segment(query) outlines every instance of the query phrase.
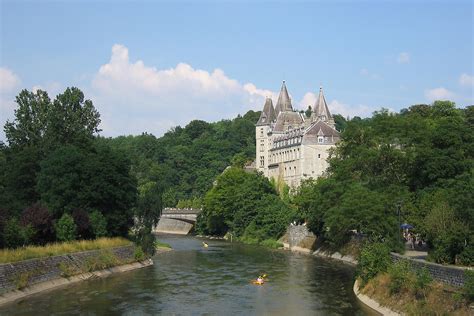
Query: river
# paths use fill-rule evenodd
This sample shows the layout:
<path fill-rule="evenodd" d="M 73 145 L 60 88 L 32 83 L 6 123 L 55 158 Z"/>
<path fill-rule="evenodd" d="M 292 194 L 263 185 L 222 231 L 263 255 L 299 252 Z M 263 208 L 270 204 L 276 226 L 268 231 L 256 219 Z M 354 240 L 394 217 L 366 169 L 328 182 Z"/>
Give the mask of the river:
<path fill-rule="evenodd" d="M 103 279 L 88 280 L 80 283 L 28 297 L 0 308 L 1 315 L 193 315 L 318 315 L 375 315 L 358 302 L 352 291 L 354 268 L 338 262 L 280 250 L 271 250 L 256 246 L 245 245 L 217 240 L 208 240 L 209 248 L 204 248 L 201 244 L 202 240 L 192 237 L 168 236 L 160 236 L 160 240 L 173 246 L 173 251 L 162 253 L 154 257 L 154 266 L 114 275 Z M 262 286 L 252 285 L 251 280 L 257 277 L 261 272 L 269 275 L 268 281 Z"/>

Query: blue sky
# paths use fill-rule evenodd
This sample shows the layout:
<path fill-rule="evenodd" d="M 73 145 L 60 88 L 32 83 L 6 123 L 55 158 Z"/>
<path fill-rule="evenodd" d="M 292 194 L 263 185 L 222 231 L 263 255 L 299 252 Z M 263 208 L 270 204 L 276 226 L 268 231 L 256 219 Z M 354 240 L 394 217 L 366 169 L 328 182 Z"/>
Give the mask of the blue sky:
<path fill-rule="evenodd" d="M 79 86 L 101 112 L 103 135 L 138 134 L 145 131 L 160 135 L 172 126 L 185 124 L 193 119 L 217 120 L 262 107 L 265 95 L 276 99 L 282 80 L 286 81 L 295 108 L 305 108 L 313 102 L 321 83 L 332 112 L 350 116 L 368 116 L 372 111 L 385 107 L 397 111 L 412 104 L 429 103 L 436 99 L 451 99 L 461 106 L 474 104 L 473 51 L 473 3 L 469 1 L 378 1 L 260 2 L 240 1 L 216 2 L 90 1 L 1 1 L 0 124 L 13 117 L 14 97 L 22 89 L 46 89 L 53 97 L 69 86 Z"/>

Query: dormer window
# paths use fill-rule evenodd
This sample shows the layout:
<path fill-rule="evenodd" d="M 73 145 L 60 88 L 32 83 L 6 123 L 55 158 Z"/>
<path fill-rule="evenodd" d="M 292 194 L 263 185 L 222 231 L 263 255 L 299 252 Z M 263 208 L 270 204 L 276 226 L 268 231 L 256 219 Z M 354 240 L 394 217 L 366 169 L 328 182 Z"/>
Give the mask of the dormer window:
<path fill-rule="evenodd" d="M 318 143 L 322 144 L 323 142 L 324 144 L 324 137 L 322 136 L 318 136 Z"/>
<path fill-rule="evenodd" d="M 321 120 L 325 121 L 326 120 L 326 116 L 324 115 L 322 115 L 321 118 Z"/>

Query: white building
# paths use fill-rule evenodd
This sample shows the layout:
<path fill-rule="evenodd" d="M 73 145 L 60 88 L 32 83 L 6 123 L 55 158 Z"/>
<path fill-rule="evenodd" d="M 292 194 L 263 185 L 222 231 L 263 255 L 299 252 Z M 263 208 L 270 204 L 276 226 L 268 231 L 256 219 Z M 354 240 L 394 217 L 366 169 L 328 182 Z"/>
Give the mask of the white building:
<path fill-rule="evenodd" d="M 284 81 L 278 99 L 275 109 L 271 98 L 267 98 L 261 115 L 256 125 L 256 169 L 269 178 L 286 182 L 290 187 L 295 188 L 299 186 L 302 180 L 321 176 L 328 166 L 329 148 L 334 147 L 340 138 L 340 134 L 335 128 L 335 123 L 329 110 L 321 87 L 316 102 L 312 108 L 312 112 L 309 118 L 304 114 L 294 110 Z"/>

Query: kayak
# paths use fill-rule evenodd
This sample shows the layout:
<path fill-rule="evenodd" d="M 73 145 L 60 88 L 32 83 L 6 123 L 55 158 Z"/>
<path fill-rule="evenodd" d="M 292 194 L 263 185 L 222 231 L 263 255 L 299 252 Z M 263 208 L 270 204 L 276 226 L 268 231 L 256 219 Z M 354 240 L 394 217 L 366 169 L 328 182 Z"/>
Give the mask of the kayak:
<path fill-rule="evenodd" d="M 263 285 L 264 283 L 264 281 L 260 281 L 254 280 L 251 282 L 255 285 Z"/>

